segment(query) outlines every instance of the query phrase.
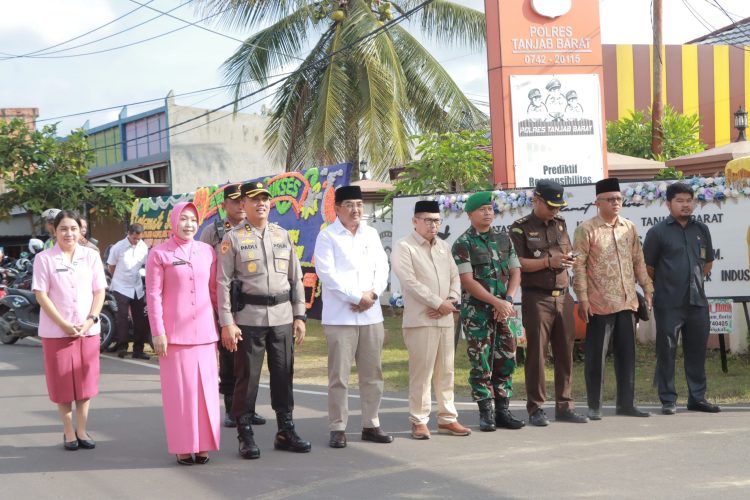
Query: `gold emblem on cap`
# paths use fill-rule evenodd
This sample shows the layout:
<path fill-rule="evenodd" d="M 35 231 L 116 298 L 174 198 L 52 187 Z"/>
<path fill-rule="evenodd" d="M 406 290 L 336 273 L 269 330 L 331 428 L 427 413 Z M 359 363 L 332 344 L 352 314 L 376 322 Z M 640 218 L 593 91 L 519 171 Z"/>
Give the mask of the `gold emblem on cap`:
<path fill-rule="evenodd" d="M 264 185 L 260 182 L 259 181 L 256 185 L 257 188 L 262 188 L 263 186 Z"/>

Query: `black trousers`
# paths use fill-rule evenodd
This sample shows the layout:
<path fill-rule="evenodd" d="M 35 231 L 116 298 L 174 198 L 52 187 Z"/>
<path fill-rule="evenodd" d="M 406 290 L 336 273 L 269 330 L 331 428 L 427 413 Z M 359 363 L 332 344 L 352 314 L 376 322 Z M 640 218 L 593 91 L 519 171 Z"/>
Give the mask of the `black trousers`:
<path fill-rule="evenodd" d="M 272 327 L 239 326 L 242 332 L 243 340 L 239 342 L 234 361 L 235 382 L 232 415 L 237 418 L 247 414 L 254 414 L 256 410 L 256 402 L 264 356 L 268 354 L 268 368 L 270 376 L 271 406 L 276 413 L 285 413 L 292 412 L 294 406 L 292 385 L 293 381 L 293 351 L 294 341 L 291 322 L 290 324 Z"/>
<path fill-rule="evenodd" d="M 585 365 L 584 369 L 586 383 L 588 408 L 597 410 L 601 408 L 605 361 L 611 338 L 613 342 L 614 364 L 617 386 L 616 408 L 621 411 L 634 408 L 635 370 L 635 315 L 633 311 L 625 310 L 611 314 L 590 316 L 586 331 L 585 352 Z"/>
<path fill-rule="evenodd" d="M 707 307 L 685 306 L 678 308 L 654 308 L 654 313 L 657 331 L 656 338 L 656 352 L 657 358 L 655 378 L 655 384 L 658 388 L 661 403 L 676 403 L 677 394 L 674 382 L 676 357 L 677 336 L 681 331 L 684 360 L 684 367 L 688 388 L 688 404 L 704 400 L 707 385 L 706 380 L 705 366 L 706 350 L 710 327 L 709 311 Z"/>
<path fill-rule="evenodd" d="M 146 320 L 145 309 L 145 294 L 140 300 L 134 292 L 134 297 L 130 297 L 115 291 L 113 293 L 117 305 L 116 326 L 117 342 L 119 346 L 127 346 L 129 340 L 128 337 L 129 330 L 128 313 L 132 316 L 133 324 L 133 353 L 142 353 L 145 343 L 149 341 L 150 333 L 149 327 Z"/>
<path fill-rule="evenodd" d="M 226 349 L 221 341 L 218 342 L 219 362 L 219 392 L 223 395 L 233 395 L 235 386 L 234 361 L 235 353 L 231 352 Z"/>

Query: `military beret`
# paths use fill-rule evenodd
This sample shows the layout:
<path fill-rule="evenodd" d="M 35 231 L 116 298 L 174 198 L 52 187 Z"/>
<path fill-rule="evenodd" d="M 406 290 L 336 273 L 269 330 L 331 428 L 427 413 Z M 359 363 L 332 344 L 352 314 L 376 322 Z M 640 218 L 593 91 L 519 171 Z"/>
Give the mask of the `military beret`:
<path fill-rule="evenodd" d="M 347 186 L 343 186 L 336 189 L 335 194 L 335 203 L 338 204 L 344 201 L 349 200 L 363 200 L 362 192 L 360 186 L 354 185 Z"/>
<path fill-rule="evenodd" d="M 440 211 L 439 202 L 435 201 L 422 200 L 415 203 L 414 212 L 415 214 L 424 212 L 427 213 L 439 213 Z"/>
<path fill-rule="evenodd" d="M 564 189 L 562 185 L 552 180 L 543 179 L 537 182 L 534 194 L 544 200 L 549 206 L 556 207 L 562 207 L 567 206 L 567 202 L 563 198 Z"/>
<path fill-rule="evenodd" d="M 237 183 L 233 184 L 227 184 L 224 188 L 224 198 L 235 200 L 239 199 L 242 195 L 241 184 Z"/>
<path fill-rule="evenodd" d="M 490 191 L 484 191 L 482 192 L 478 192 L 471 195 L 466 202 L 464 206 L 464 210 L 468 213 L 473 211 L 485 205 L 492 205 L 492 197 Z"/>
<path fill-rule="evenodd" d="M 263 193 L 267 194 L 270 198 L 271 194 L 266 187 L 263 182 L 258 181 L 255 181 L 242 184 L 241 189 L 242 195 L 251 198 Z"/>

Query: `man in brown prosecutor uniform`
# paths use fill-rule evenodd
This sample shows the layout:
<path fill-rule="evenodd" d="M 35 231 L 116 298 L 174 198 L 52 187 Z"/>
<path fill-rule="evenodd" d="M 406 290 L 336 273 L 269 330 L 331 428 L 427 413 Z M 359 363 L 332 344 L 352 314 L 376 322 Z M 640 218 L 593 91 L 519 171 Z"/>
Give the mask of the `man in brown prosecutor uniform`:
<path fill-rule="evenodd" d="M 569 272 L 574 261 L 571 242 L 567 230 L 565 221 L 559 214 L 560 209 L 567 205 L 563 196 L 563 186 L 551 180 L 539 180 L 534 192 L 532 213 L 514 222 L 510 231 L 511 238 L 521 264 L 522 318 L 527 340 L 525 371 L 527 394 L 527 407 L 530 425 L 545 426 L 549 423 L 542 407 L 546 399 L 544 370 L 547 344 L 551 344 L 554 361 L 555 395 L 555 421 L 586 423 L 589 419 L 574 412 L 575 404 L 571 394 L 572 378 L 572 355 L 575 336 L 573 309 L 573 300 L 569 293 Z"/>

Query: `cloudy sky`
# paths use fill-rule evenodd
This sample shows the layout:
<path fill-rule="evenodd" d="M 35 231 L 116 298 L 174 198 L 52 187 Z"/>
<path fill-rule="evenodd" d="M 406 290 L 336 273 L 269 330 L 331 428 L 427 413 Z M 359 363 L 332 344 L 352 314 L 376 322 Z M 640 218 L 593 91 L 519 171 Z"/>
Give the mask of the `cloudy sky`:
<path fill-rule="evenodd" d="M 114 110 L 40 122 L 47 123 L 59 121 L 59 133 L 65 133 L 88 122 L 93 127 L 116 118 L 123 104 L 163 98 L 171 90 L 179 94 L 222 85 L 221 63 L 239 46 L 237 41 L 190 26 L 155 40 L 137 43 L 146 39 L 187 25 L 183 22 L 164 16 L 118 35 L 114 34 L 155 17 L 158 13 L 137 5 L 150 0 L 0 0 L 2 11 L 0 24 L 0 107 L 38 107 L 42 120 L 109 107 L 118 107 Z M 664 0 L 664 42 L 670 44 L 682 43 L 743 18 L 750 17 L 750 0 Z M 604 43 L 651 43 L 651 0 L 600 0 L 602 39 Z M 473 53 L 468 49 L 450 49 L 429 45 L 452 74 L 459 85 L 479 105 L 488 100 L 486 58 L 483 52 Z M 231 101 L 230 93 L 224 89 L 177 97 L 178 104 L 212 108 Z M 194 22 L 202 18 L 190 4 L 171 11 L 174 16 Z M 153 0 L 147 5 L 164 12 L 180 6 L 185 0 Z M 238 40 L 249 34 L 207 24 L 212 28 Z M 128 106 L 129 115 L 159 106 L 159 102 Z M 458 0 L 464 4 L 483 11 L 484 0 Z M 111 24 L 68 43 L 57 45 L 110 22 Z M 135 45 L 115 50 L 107 50 L 127 44 Z M 272 102 L 270 94 L 264 104 Z M 80 54 L 103 51 L 96 54 Z"/>

